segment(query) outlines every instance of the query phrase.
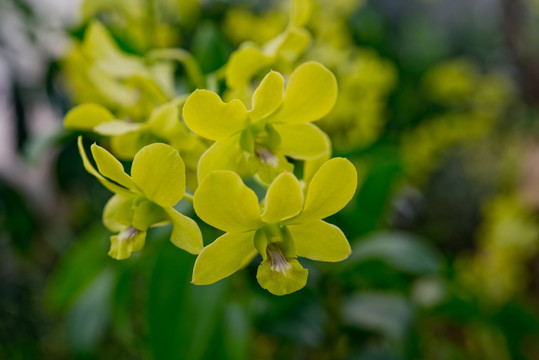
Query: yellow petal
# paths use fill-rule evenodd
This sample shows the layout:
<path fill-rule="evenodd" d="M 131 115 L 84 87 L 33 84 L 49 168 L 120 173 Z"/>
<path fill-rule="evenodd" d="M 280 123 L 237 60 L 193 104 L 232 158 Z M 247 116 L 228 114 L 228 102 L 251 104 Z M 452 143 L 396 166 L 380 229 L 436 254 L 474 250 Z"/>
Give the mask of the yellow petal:
<path fill-rule="evenodd" d="M 138 232 L 131 238 L 122 239 L 122 234 L 112 236 L 110 239 L 111 243 L 110 249 L 108 255 L 115 259 L 119 260 L 123 260 L 129 258 L 132 252 L 137 252 L 141 250 L 144 246 L 147 232 L 143 231 L 142 232 Z"/>
<path fill-rule="evenodd" d="M 164 224 L 169 222 L 169 218 L 167 214 L 163 208 L 155 203 L 147 200 L 143 200 L 135 203 L 133 209 L 133 213 L 132 226 L 139 230 L 145 231 L 150 227 L 155 225 Z"/>
<path fill-rule="evenodd" d="M 124 160 L 132 160 L 135 155 L 141 148 L 141 132 L 135 131 L 116 136 L 111 136 L 111 150 L 119 159 Z"/>
<path fill-rule="evenodd" d="M 303 204 L 303 193 L 300 185 L 295 176 L 290 173 L 286 172 L 279 175 L 270 186 L 267 192 L 265 200 L 265 210 L 262 216 L 262 220 L 268 223 L 274 223 L 291 217 L 296 215 L 302 210 Z"/>
<path fill-rule="evenodd" d="M 296 225 L 289 225 L 287 228 L 292 236 L 296 251 L 298 256 L 305 257 L 313 260 L 333 262 L 344 260 L 351 254 L 351 248 L 343 232 L 337 227 L 320 220 L 311 223 Z"/>
<path fill-rule="evenodd" d="M 314 121 L 323 117 L 333 108 L 337 97 L 337 82 L 335 77 L 332 72 L 319 63 L 311 61 L 300 65 L 291 75 L 286 90 L 284 99 L 281 108 L 271 116 L 271 121 L 277 123 L 285 123 L 294 124 Z"/>
<path fill-rule="evenodd" d="M 239 163 L 243 160 L 243 152 L 240 146 L 240 134 L 236 134 L 224 140 L 215 142 L 211 147 L 207 149 L 201 157 L 198 163 L 197 172 L 198 181 L 201 182 L 208 173 L 215 170 L 224 170 L 237 171 Z"/>
<path fill-rule="evenodd" d="M 280 151 L 286 155 L 296 159 L 305 160 L 310 160 L 318 158 L 322 156 L 330 151 L 330 142 L 328 136 L 314 124 L 308 123 L 301 124 L 274 124 L 275 130 L 279 133 L 281 140 L 280 147 Z"/>
<path fill-rule="evenodd" d="M 211 284 L 224 278 L 234 273 L 248 264 L 255 256 L 257 252 L 254 246 L 253 239 L 255 231 L 241 233 L 227 233 L 217 239 L 212 243 L 204 248 L 198 256 L 194 266 L 192 283 L 202 285 Z"/>
<path fill-rule="evenodd" d="M 129 197 L 133 195 L 131 191 L 112 182 L 101 175 L 93 166 L 90 162 L 84 149 L 81 136 L 79 136 L 78 141 L 78 146 L 79 152 L 83 161 L 83 165 L 87 172 L 88 172 L 99 180 L 99 182 L 109 190 L 114 193 L 119 194 L 123 196 Z"/>
<path fill-rule="evenodd" d="M 78 106 L 70 110 L 66 115 L 64 119 L 64 125 L 67 129 L 76 130 L 93 130 L 94 127 L 102 123 L 110 121 L 114 119 L 114 117 L 109 110 L 99 104 L 87 103 Z"/>
<path fill-rule="evenodd" d="M 293 27 L 276 37 L 264 45 L 264 54 L 278 57 L 284 61 L 286 65 L 292 65 L 304 52 L 308 46 L 311 40 L 311 35 L 306 29 Z"/>
<path fill-rule="evenodd" d="M 131 198 L 126 198 L 116 194 L 108 200 L 104 208 L 102 218 L 103 223 L 110 231 L 115 232 L 119 232 L 125 228 L 126 224 L 119 223 L 116 219 L 116 213 L 121 206 L 127 201 L 131 201 Z"/>
<path fill-rule="evenodd" d="M 267 290 L 274 295 L 285 295 L 302 289 L 306 284 L 308 276 L 308 270 L 302 267 L 300 263 L 295 259 L 288 260 L 290 267 L 287 271 L 284 272 L 272 270 L 271 266 L 271 262 L 269 259 L 262 262 L 258 268 L 257 275 L 257 279 L 261 287 Z"/>
<path fill-rule="evenodd" d="M 183 196 L 185 192 L 185 167 L 183 161 L 178 152 L 178 151 L 168 145 L 160 143 L 156 143 L 143 147 L 135 156 L 133 162 L 131 171 L 132 179 L 138 188 L 146 198 L 164 207 L 170 207 L 176 204 Z"/>
<path fill-rule="evenodd" d="M 250 112 L 250 116 L 253 121 L 256 121 L 262 119 L 275 111 L 282 103 L 284 95 L 284 79 L 281 74 L 273 71 L 267 74 L 253 94 L 252 103 L 252 109 Z"/>
<path fill-rule="evenodd" d="M 290 224 L 307 223 L 322 219 L 334 214 L 343 208 L 350 200 L 354 195 L 357 185 L 357 174 L 355 168 L 350 161 L 344 158 L 333 158 L 322 165 L 313 177 L 307 192 L 304 209 L 297 217 L 290 220 Z"/>
<path fill-rule="evenodd" d="M 103 122 L 94 127 L 94 131 L 99 134 L 106 136 L 117 136 L 136 131 L 140 129 L 142 125 L 141 123 L 136 123 L 128 122 L 124 120 L 110 120 L 112 121 Z"/>
<path fill-rule="evenodd" d="M 200 184 L 194 195 L 194 208 L 198 216 L 204 221 L 212 226 L 227 232 L 240 232 L 254 230 L 258 228 L 261 224 L 260 215 L 260 209 L 256 195 L 251 189 L 247 187 L 236 173 L 229 171 L 215 171 L 208 174 Z"/>
<path fill-rule="evenodd" d="M 171 208 L 165 209 L 172 222 L 173 228 L 170 240 L 176 246 L 192 254 L 197 254 L 202 250 L 203 246 L 202 235 L 200 229 L 195 221 Z"/>
<path fill-rule="evenodd" d="M 107 178 L 114 181 L 119 184 L 129 189 L 134 189 L 135 186 L 132 180 L 125 172 L 122 164 L 111 154 L 103 148 L 95 144 L 91 145 L 91 151 L 95 161 L 98 169 L 101 174 Z"/>
<path fill-rule="evenodd" d="M 228 103 L 224 103 L 218 95 L 208 90 L 196 90 L 188 98 L 183 108 L 183 116 L 187 126 L 194 132 L 203 137 L 212 140 L 216 140 L 223 139 L 241 130 L 247 125 L 248 117 L 247 110 L 241 101 L 237 100 L 233 100 Z"/>
<path fill-rule="evenodd" d="M 251 80 L 251 79 L 263 69 L 271 65 L 273 61 L 272 56 L 265 55 L 263 52 L 258 49 L 253 47 L 246 47 L 236 51 L 231 55 L 227 65 L 225 74 L 228 87 L 236 89 L 243 89 Z"/>
<path fill-rule="evenodd" d="M 306 25 L 310 17 L 312 5 L 311 0 L 293 0 L 292 3 L 291 16 L 290 21 L 290 25 L 297 27 L 302 27 Z"/>

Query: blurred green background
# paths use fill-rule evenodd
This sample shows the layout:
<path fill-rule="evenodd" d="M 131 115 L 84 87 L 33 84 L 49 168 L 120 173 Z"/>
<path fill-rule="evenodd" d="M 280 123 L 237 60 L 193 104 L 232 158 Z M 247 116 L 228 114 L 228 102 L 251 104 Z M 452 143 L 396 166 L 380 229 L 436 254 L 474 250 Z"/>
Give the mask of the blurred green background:
<path fill-rule="evenodd" d="M 62 129 L 62 119 L 69 108 L 92 97 L 92 90 L 77 59 L 76 43 L 82 40 L 89 23 L 95 18 L 104 23 L 123 52 L 141 56 L 154 48 L 179 47 L 190 50 L 206 75 L 224 66 L 230 54 L 245 40 L 261 45 L 284 30 L 288 17 L 287 2 L 234 0 L 84 0 L 1 0 L 0 5 L 0 359 L 377 359 L 539 359 L 539 2 L 535 0 L 364 0 L 316 0 L 308 28 L 314 39 L 301 60 L 317 59 L 337 74 L 340 98 L 330 115 L 316 123 L 331 136 L 335 156 L 344 156 L 353 161 L 360 175 L 358 191 L 349 206 L 328 221 L 341 227 L 353 246 L 351 258 L 336 264 L 305 262 L 310 274 L 307 288 L 285 297 L 276 297 L 257 286 L 255 264 L 211 286 L 198 287 L 189 283 L 195 257 L 175 248 L 168 240 L 170 228 L 151 229 L 145 250 L 128 260 L 116 261 L 107 256 L 109 234 L 99 219 L 109 193 L 84 171 L 75 145 L 76 134 Z M 176 70 L 177 90 L 191 89 L 181 66 Z M 208 226 L 202 228 L 206 245 L 218 234 Z"/>

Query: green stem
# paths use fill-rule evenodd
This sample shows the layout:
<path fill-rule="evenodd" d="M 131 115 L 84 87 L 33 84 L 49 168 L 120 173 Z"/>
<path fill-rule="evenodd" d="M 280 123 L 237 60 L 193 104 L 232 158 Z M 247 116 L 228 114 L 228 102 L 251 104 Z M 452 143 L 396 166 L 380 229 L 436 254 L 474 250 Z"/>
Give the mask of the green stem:
<path fill-rule="evenodd" d="M 193 195 L 186 193 L 185 193 L 183 197 L 183 200 L 185 200 L 191 203 L 193 203 L 194 198 Z"/>

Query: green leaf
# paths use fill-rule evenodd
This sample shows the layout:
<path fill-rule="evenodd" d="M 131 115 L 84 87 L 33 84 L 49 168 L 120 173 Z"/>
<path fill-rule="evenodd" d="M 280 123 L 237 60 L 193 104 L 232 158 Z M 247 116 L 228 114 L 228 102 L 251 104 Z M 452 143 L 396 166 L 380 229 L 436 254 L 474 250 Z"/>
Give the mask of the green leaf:
<path fill-rule="evenodd" d="M 248 120 L 247 110 L 241 101 L 237 100 L 233 100 L 228 103 L 224 103 L 218 95 L 213 92 L 206 90 L 196 90 L 188 98 L 183 108 L 183 117 L 187 125 L 192 131 L 201 136 L 211 140 L 218 140 L 223 139 L 245 128 Z"/>
<path fill-rule="evenodd" d="M 194 258 L 185 252 L 179 251 L 168 241 L 159 241 L 153 244 L 158 251 L 154 255 L 149 288 L 147 302 L 148 336 L 152 358 L 156 360 L 212 358 L 214 354 L 221 354 L 223 350 L 211 342 L 213 335 L 223 336 L 216 331 L 217 321 L 222 318 L 222 309 L 226 296 L 227 282 L 223 281 L 212 286 L 197 287 L 189 283 L 193 266 Z"/>
<path fill-rule="evenodd" d="M 211 284 L 229 276 L 245 266 L 253 259 L 257 252 L 254 246 L 253 238 L 256 232 L 253 231 L 242 233 L 227 233 L 218 238 L 212 243 L 204 248 L 197 257 L 193 271 L 193 277 L 192 282 L 197 285 L 204 285 Z"/>
<path fill-rule="evenodd" d="M 115 274 L 109 269 L 105 269 L 100 273 L 84 291 L 70 310 L 67 315 L 66 325 L 67 329 L 67 340 L 71 347 L 79 351 L 88 351 L 94 348 L 100 340 L 104 337 L 109 320 L 110 311 L 112 306 L 112 292 L 116 278 Z"/>
<path fill-rule="evenodd" d="M 303 204 L 303 193 L 300 185 L 295 176 L 290 173 L 286 172 L 279 175 L 273 182 L 268 189 L 265 200 L 265 209 L 262 215 L 262 220 L 267 223 L 273 223 L 290 218 L 296 215 L 302 210 Z"/>
<path fill-rule="evenodd" d="M 181 200 L 185 192 L 185 167 L 183 161 L 178 152 L 178 151 L 168 145 L 160 143 L 156 143 L 144 147 L 135 155 L 132 166 L 131 173 L 133 181 L 143 194 L 148 199 L 164 207 L 171 207 Z"/>
<path fill-rule="evenodd" d="M 296 248 L 296 252 L 298 256 L 305 257 L 313 260 L 334 262 L 346 259 L 351 254 L 351 248 L 343 232 L 337 227 L 320 220 L 315 222 L 304 224 L 286 226 L 290 233 Z"/>
<path fill-rule="evenodd" d="M 388 265 L 405 272 L 415 274 L 420 274 L 433 273 L 439 271 L 441 267 L 441 260 L 440 255 L 427 245 L 425 241 L 415 235 L 402 232 L 397 232 L 387 231 L 374 234 L 354 244 L 352 254 L 348 260 L 344 265 L 348 268 L 356 266 L 360 263 L 373 259 L 381 260 Z"/>
<path fill-rule="evenodd" d="M 207 175 L 201 183 L 194 195 L 194 208 L 198 216 L 204 221 L 210 225 L 219 229 L 230 232 L 240 232 L 254 230 L 258 228 L 262 223 L 260 219 L 260 209 L 256 195 L 251 189 L 247 187 L 236 173 L 229 171 L 214 171 Z"/>
<path fill-rule="evenodd" d="M 411 324 L 413 317 L 412 307 L 406 299 L 401 295 L 385 293 L 358 293 L 347 298 L 344 302 L 341 313 L 341 317 L 345 324 L 362 329 L 377 331 L 391 338 L 398 339 L 402 338 Z"/>
<path fill-rule="evenodd" d="M 98 104 L 87 103 L 78 106 L 70 110 L 66 115 L 64 119 L 64 125 L 67 129 L 74 130 L 81 130 L 90 131 L 94 129 L 97 125 L 111 121 L 115 118 L 108 109 Z"/>
<path fill-rule="evenodd" d="M 50 276 L 45 294 L 45 300 L 47 305 L 54 311 L 65 311 L 72 305 L 85 289 L 106 266 L 108 258 L 104 255 L 106 251 L 106 238 L 108 237 L 105 229 L 101 225 L 91 227 L 86 231 L 80 234 L 77 239 L 63 254 Z"/>

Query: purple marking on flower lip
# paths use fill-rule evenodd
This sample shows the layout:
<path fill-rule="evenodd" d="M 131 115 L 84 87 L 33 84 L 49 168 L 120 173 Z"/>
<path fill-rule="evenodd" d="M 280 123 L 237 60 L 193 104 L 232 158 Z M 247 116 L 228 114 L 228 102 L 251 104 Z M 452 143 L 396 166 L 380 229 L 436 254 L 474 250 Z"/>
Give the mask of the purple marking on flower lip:
<path fill-rule="evenodd" d="M 118 235 L 118 240 L 122 242 L 129 239 L 133 239 L 139 232 L 139 230 L 132 226 L 129 227 L 129 228 L 122 232 Z"/>
<path fill-rule="evenodd" d="M 286 274 L 291 267 L 290 263 L 288 261 L 278 246 L 274 244 L 269 244 L 267 248 L 267 253 L 269 258 L 271 262 L 271 270 L 279 272 Z"/>
<path fill-rule="evenodd" d="M 255 151 L 257 155 L 260 159 L 262 163 L 267 164 L 275 168 L 279 165 L 279 161 L 278 157 L 265 147 L 261 146 L 257 146 L 255 150 Z"/>

